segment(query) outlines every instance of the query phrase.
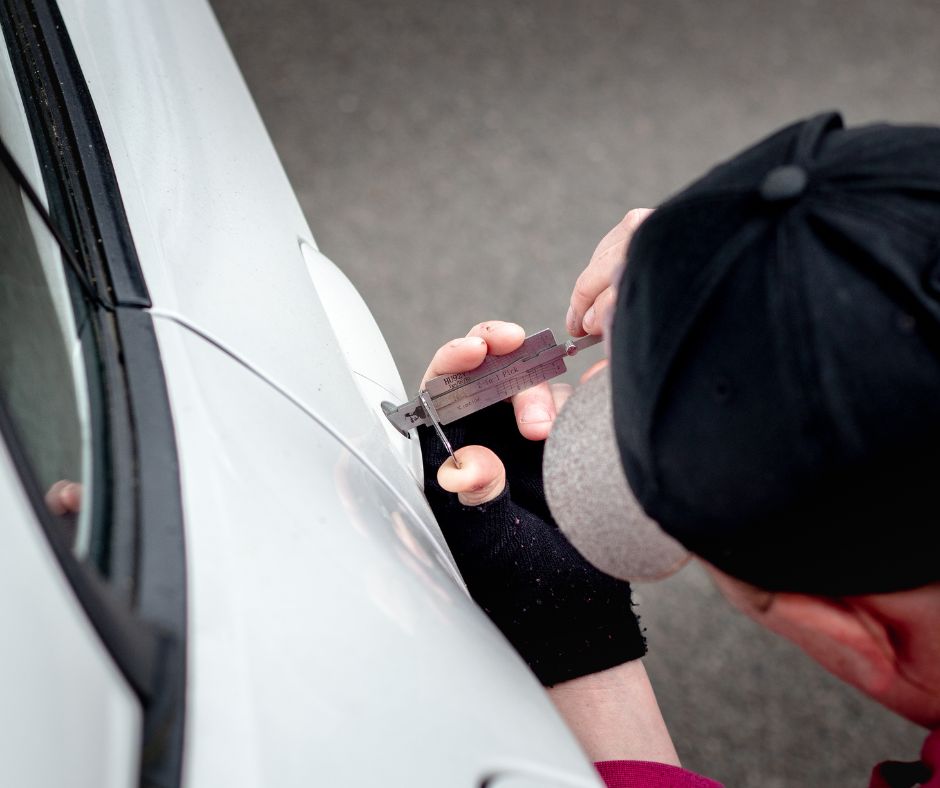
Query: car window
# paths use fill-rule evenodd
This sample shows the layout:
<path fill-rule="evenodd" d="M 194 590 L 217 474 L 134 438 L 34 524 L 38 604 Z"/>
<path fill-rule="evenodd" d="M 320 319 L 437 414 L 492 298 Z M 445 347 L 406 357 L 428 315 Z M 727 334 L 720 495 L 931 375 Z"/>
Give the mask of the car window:
<path fill-rule="evenodd" d="M 44 502 L 81 558 L 88 552 L 90 537 L 90 508 L 87 504 L 92 476 L 88 392 L 80 336 L 83 325 L 84 300 L 69 287 L 57 243 L 8 171 L 0 167 L 0 393 L 30 471 L 44 496 Z"/>

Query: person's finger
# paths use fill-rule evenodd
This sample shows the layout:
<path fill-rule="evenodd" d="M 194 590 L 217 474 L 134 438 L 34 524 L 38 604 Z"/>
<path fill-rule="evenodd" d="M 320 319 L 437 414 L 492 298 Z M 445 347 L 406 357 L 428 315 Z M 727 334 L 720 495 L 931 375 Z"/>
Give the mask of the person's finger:
<path fill-rule="evenodd" d="M 584 318 L 591 308 L 599 294 L 609 287 L 625 261 L 629 237 L 623 225 L 618 225 L 602 241 L 588 265 L 577 278 L 570 300 L 570 305 L 566 318 L 566 326 L 571 334 L 583 335 L 588 327 L 582 323 Z"/>
<path fill-rule="evenodd" d="M 616 288 L 612 285 L 601 292 L 585 313 L 582 320 L 582 329 L 588 333 L 594 335 L 601 334 L 607 324 L 607 317 L 610 310 L 614 308 L 616 300 Z"/>
<path fill-rule="evenodd" d="M 549 383 L 542 383 L 533 387 L 514 395 L 512 399 L 516 420 L 520 433 L 529 440 L 543 440 L 547 437 L 557 412 Z"/>
<path fill-rule="evenodd" d="M 518 394 L 512 398 L 517 424 L 521 434 L 529 440 L 543 440 L 547 438 L 555 418 L 563 405 L 573 391 L 571 384 L 557 383 L 543 383 Z"/>
<path fill-rule="evenodd" d="M 82 485 L 75 482 L 70 482 L 65 485 L 61 492 L 60 499 L 68 512 L 73 513 L 77 513 L 81 510 L 82 492 Z"/>
<path fill-rule="evenodd" d="M 504 355 L 517 349 L 525 339 L 525 332 L 521 325 L 505 321 L 491 320 L 477 324 L 468 332 L 467 337 L 480 337 L 486 342 L 489 355 Z"/>
<path fill-rule="evenodd" d="M 82 485 L 69 480 L 60 480 L 52 484 L 45 495 L 45 503 L 49 511 L 56 516 L 79 512 L 81 507 Z"/>
<path fill-rule="evenodd" d="M 505 488 L 505 468 L 496 454 L 486 447 L 474 445 L 458 448 L 455 453 L 461 468 L 455 466 L 453 459 L 449 458 L 438 469 L 437 480 L 443 489 L 457 494 L 460 502 L 467 506 L 477 506 L 496 498 Z"/>
<path fill-rule="evenodd" d="M 51 485 L 44 497 L 46 506 L 50 513 L 57 516 L 65 514 L 67 510 L 62 500 L 62 491 L 69 482 L 65 480 L 60 480 Z"/>
<path fill-rule="evenodd" d="M 469 371 L 474 369 L 481 364 L 487 354 L 496 355 L 503 355 L 512 351 L 519 347 L 525 339 L 525 333 L 522 327 L 514 323 L 493 320 L 480 323 L 473 327 L 464 338 L 453 340 L 439 348 L 422 378 L 420 386 L 423 389 L 427 381 L 440 375 Z"/>
<path fill-rule="evenodd" d="M 420 388 L 424 388 L 427 381 L 440 375 L 468 371 L 474 369 L 481 364 L 487 353 L 487 343 L 478 336 L 455 339 L 440 347 L 432 359 L 421 381 Z"/>
<path fill-rule="evenodd" d="M 588 332 L 582 322 L 585 315 L 600 294 L 615 283 L 625 262 L 629 243 L 635 231 L 646 217 L 653 212 L 649 209 L 634 209 L 627 213 L 623 220 L 606 235 L 598 245 L 588 265 L 577 279 L 570 301 L 570 305 L 566 318 L 566 327 L 573 336 L 581 336 Z M 603 325 L 598 321 L 597 326 Z"/>

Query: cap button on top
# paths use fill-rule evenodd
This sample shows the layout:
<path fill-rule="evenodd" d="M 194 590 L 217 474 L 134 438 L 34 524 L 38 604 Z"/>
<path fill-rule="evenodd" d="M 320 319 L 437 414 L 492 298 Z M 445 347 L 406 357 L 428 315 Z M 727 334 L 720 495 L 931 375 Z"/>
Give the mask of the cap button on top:
<path fill-rule="evenodd" d="M 797 165 L 785 165 L 776 167 L 768 172 L 761 183 L 759 190 L 760 195 L 764 201 L 774 203 L 794 200 L 804 192 L 809 180 L 806 170 Z"/>

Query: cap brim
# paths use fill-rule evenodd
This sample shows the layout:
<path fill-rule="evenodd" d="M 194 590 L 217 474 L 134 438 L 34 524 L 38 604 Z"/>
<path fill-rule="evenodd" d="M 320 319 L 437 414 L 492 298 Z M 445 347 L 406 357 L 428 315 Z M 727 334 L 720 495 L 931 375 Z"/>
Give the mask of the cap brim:
<path fill-rule="evenodd" d="M 547 502 L 556 522 L 574 546 L 588 561 L 607 574 L 630 581 L 649 582 L 665 578 L 677 571 L 691 558 L 689 552 L 644 513 L 632 492 L 623 471 L 614 431 L 609 370 L 604 368 L 578 387 L 557 416 L 545 446 L 543 465 L 543 476 Z"/>

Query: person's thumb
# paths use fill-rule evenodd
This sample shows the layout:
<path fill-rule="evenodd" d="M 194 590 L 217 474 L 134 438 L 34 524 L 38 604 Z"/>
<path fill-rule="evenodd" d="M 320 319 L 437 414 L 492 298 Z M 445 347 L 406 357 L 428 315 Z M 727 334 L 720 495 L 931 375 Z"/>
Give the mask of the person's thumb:
<path fill-rule="evenodd" d="M 496 454 L 486 447 L 475 445 L 468 445 L 456 450 L 455 455 L 460 464 L 460 469 L 455 466 L 453 459 L 448 458 L 438 469 L 437 480 L 442 488 L 458 495 L 458 500 L 466 506 L 477 506 L 494 499 L 504 490 L 506 479 L 505 468 Z"/>

